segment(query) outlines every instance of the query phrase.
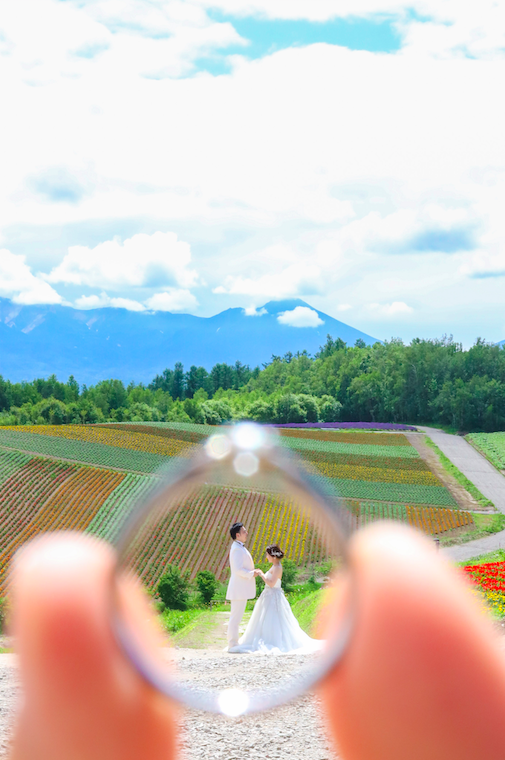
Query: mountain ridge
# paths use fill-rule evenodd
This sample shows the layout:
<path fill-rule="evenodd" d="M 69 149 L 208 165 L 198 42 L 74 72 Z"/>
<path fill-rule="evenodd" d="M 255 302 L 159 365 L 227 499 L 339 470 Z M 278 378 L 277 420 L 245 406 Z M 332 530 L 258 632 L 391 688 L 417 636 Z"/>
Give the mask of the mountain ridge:
<path fill-rule="evenodd" d="M 136 312 L 115 308 L 102 308 L 83 311 L 68 306 L 52 305 L 20 306 L 0 297 L 0 374 L 14 382 L 55 374 L 64 381 L 72 373 L 79 382 L 88 384 L 112 377 L 128 382 L 150 382 L 156 374 L 180 361 L 188 368 L 193 364 L 204 366 L 208 371 L 217 362 L 233 363 L 238 360 L 253 367 L 269 360 L 272 354 L 280 355 L 305 350 L 313 354 L 324 342 L 328 333 L 352 346 L 358 338 L 372 345 L 376 339 L 315 309 L 301 299 L 271 300 L 249 317 L 241 307 L 230 308 L 210 317 L 164 312 Z M 278 322 L 279 315 L 301 306 L 315 312 L 323 323 L 313 327 L 296 327 Z"/>

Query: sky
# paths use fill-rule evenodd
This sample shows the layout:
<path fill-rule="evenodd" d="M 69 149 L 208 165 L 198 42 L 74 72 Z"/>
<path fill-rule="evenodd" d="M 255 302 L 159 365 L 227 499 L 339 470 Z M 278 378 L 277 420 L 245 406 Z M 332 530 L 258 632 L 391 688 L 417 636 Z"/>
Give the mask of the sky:
<path fill-rule="evenodd" d="M 19 304 L 62 304 L 85 310 L 101 306 L 138 310 L 161 310 L 209 316 L 231 307 L 242 307 L 251 318 L 261 318 L 261 306 L 270 300 L 300 297 L 310 305 L 379 339 L 436 338 L 448 333 L 468 347 L 480 336 L 493 342 L 505 339 L 505 103 L 505 6 L 498 0 L 103 0 L 17 0 L 0 6 L 0 93 L 3 114 L 0 124 L 0 295 Z M 319 323 L 313 317 L 295 325 L 308 331 Z"/>

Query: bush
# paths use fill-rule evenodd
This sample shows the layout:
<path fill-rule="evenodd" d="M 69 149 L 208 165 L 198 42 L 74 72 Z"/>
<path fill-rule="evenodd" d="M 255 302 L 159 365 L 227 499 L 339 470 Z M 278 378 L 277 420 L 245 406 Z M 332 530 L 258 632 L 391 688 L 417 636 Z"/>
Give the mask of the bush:
<path fill-rule="evenodd" d="M 287 591 L 291 590 L 296 581 L 298 570 L 296 565 L 294 561 L 290 559 L 285 559 L 282 563 L 283 572 L 282 577 L 282 584 L 283 588 Z"/>
<path fill-rule="evenodd" d="M 158 593 L 162 601 L 168 609 L 185 610 L 188 608 L 189 594 L 189 573 L 182 573 L 178 567 L 169 565 L 166 571 L 161 577 L 157 587 Z"/>
<path fill-rule="evenodd" d="M 341 403 L 335 399 L 325 394 L 320 400 L 320 417 L 323 422 L 335 422 L 340 419 L 342 408 L 343 408 Z"/>
<path fill-rule="evenodd" d="M 230 420 L 232 417 L 232 410 L 229 404 L 224 400 L 217 400 L 213 399 L 203 403 L 201 406 L 201 412 L 206 424 L 211 425 L 218 425 Z"/>
<path fill-rule="evenodd" d="M 0 598 L 0 633 L 5 633 L 6 626 L 8 617 L 8 603 L 6 598 Z"/>
<path fill-rule="evenodd" d="M 251 404 L 251 405 L 247 411 L 247 416 L 253 420 L 262 423 L 269 423 L 273 422 L 275 415 L 273 402 L 268 402 L 262 399 L 259 399 Z"/>
<path fill-rule="evenodd" d="M 196 582 L 199 593 L 204 603 L 209 604 L 213 598 L 218 588 L 219 584 L 214 575 L 214 574 L 209 571 L 204 570 L 197 573 Z"/>

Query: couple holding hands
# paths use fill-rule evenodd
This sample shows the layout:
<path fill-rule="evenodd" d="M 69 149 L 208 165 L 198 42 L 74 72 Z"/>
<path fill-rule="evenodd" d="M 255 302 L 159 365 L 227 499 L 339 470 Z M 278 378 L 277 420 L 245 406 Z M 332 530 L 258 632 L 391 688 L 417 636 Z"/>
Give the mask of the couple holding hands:
<path fill-rule="evenodd" d="M 292 611 L 281 585 L 283 552 L 277 544 L 271 544 L 266 549 L 266 559 L 272 565 L 267 573 L 255 568 L 252 556 L 245 546 L 248 536 L 248 532 L 242 522 L 235 522 L 230 529 L 232 543 L 229 556 L 231 571 L 226 597 L 231 603 L 231 612 L 227 631 L 228 646 L 227 651 L 231 653 L 248 653 L 253 652 L 277 654 L 288 653 L 307 653 L 321 650 L 324 642 L 310 637 L 302 630 Z M 266 585 L 259 597 L 243 635 L 239 639 L 239 627 L 246 608 L 247 601 L 256 597 L 256 576 L 260 576 Z"/>

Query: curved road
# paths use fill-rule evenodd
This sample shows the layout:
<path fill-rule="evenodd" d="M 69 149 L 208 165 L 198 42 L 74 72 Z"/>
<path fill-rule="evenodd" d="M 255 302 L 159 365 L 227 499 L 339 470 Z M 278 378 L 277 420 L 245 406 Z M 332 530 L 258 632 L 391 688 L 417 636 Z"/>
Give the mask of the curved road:
<path fill-rule="evenodd" d="M 498 510 L 505 514 L 505 477 L 484 457 L 480 454 L 461 436 L 448 434 L 435 428 L 418 426 L 418 429 L 426 433 L 451 462 L 477 487 L 482 494 L 492 502 Z"/>
<path fill-rule="evenodd" d="M 485 497 L 492 501 L 498 510 L 505 514 L 505 477 L 484 457 L 480 454 L 461 436 L 448 434 L 441 430 L 434 428 L 422 426 L 417 426 L 419 430 L 424 431 L 445 455 L 479 490 Z M 442 554 L 455 561 L 466 561 L 474 557 L 505 547 L 505 530 L 484 538 L 463 544 L 442 549 Z"/>

